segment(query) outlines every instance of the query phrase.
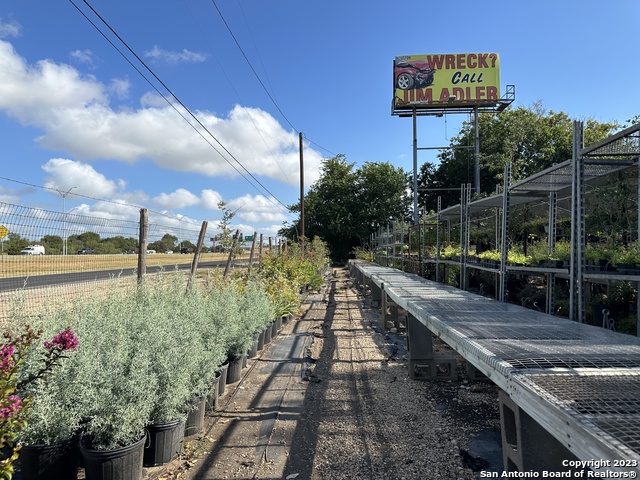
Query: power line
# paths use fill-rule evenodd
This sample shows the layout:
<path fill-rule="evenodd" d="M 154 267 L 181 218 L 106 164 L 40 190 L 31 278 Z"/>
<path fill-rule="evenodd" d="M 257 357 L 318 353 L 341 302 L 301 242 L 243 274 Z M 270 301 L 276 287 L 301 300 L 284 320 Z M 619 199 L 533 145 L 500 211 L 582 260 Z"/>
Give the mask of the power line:
<path fill-rule="evenodd" d="M 273 97 L 267 89 L 262 80 L 253 66 L 230 27 L 222 13 L 216 4 L 215 0 L 211 0 L 214 6 L 228 31 L 254 75 L 269 98 L 283 118 L 296 133 L 301 133 L 289 120 Z M 336 156 L 334 153 L 307 138 L 308 141 L 331 154 L 331 155 Z"/>
<path fill-rule="evenodd" d="M 287 174 L 280 165 L 254 121 L 253 118 L 245 106 L 243 101 L 230 78 L 227 74 L 222 64 L 219 60 L 195 18 L 194 17 L 185 0 L 182 1 L 184 5 L 201 35 L 226 78 L 229 85 L 239 99 L 240 104 L 251 122 L 274 161 L 289 184 L 292 183 Z"/>
<path fill-rule="evenodd" d="M 288 211 L 287 207 L 267 188 L 252 174 L 242 164 L 208 129 L 172 91 L 135 52 L 97 11 L 92 6 L 87 0 L 82 0 L 85 4 L 126 48 L 136 59 L 160 84 L 171 96 L 195 121 L 254 181 L 278 203 Z M 204 138 L 200 132 L 179 111 L 175 106 L 164 97 L 161 93 L 123 53 L 84 13 L 72 0 L 68 0 L 120 54 L 165 100 L 168 104 L 172 106 L 189 125 Z M 211 143 L 207 141 L 210 146 L 252 186 L 259 191 L 259 189 L 226 158 Z M 268 201 L 278 207 L 271 199 L 267 197 Z"/>
<path fill-rule="evenodd" d="M 100 202 L 107 203 L 124 207 L 146 208 L 151 212 L 155 214 L 169 218 L 173 218 L 173 217 L 165 213 L 150 209 L 139 205 L 131 204 L 119 201 L 115 201 L 72 192 L 69 189 L 67 192 L 62 192 L 56 188 L 52 187 L 48 187 L 0 176 L 0 180 L 3 180 L 43 190 L 47 190 L 53 194 L 58 194 L 62 195 L 64 193 L 64 198 L 68 195 L 78 198 L 92 200 Z M 198 225 L 200 224 L 189 221 L 190 225 Z"/>

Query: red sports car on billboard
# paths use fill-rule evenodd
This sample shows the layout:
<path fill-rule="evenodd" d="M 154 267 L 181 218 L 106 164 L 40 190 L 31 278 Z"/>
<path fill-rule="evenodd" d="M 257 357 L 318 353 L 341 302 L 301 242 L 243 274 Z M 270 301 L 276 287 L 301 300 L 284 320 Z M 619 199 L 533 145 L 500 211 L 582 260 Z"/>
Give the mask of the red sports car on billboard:
<path fill-rule="evenodd" d="M 404 90 L 427 87 L 433 84 L 434 79 L 435 69 L 431 68 L 429 62 L 423 61 L 415 61 L 411 62 L 401 61 L 396 61 L 394 69 L 395 81 L 395 87 Z"/>

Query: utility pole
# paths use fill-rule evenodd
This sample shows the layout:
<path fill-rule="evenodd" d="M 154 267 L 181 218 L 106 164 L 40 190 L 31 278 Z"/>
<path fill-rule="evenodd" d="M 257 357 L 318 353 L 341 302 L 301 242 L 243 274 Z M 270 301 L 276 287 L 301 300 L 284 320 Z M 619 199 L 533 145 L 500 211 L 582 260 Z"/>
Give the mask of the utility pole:
<path fill-rule="evenodd" d="M 303 133 L 299 131 L 299 145 L 300 167 L 300 233 L 301 243 L 304 242 L 305 232 L 304 202 L 304 173 L 303 150 Z"/>

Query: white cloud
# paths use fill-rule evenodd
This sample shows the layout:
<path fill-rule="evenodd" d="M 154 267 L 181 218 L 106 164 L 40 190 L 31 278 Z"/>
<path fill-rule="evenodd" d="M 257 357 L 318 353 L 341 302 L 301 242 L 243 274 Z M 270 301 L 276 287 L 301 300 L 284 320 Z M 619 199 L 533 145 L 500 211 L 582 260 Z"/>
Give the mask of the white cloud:
<path fill-rule="evenodd" d="M 0 19 L 0 38 L 16 37 L 20 36 L 22 28 L 20 24 L 14 21 L 9 23 L 4 22 Z"/>
<path fill-rule="evenodd" d="M 274 198 L 269 199 L 261 195 L 253 196 L 248 194 L 241 197 L 228 201 L 228 209 L 236 212 L 236 217 L 241 220 L 253 223 L 262 223 L 267 222 L 269 223 L 287 220 L 288 217 L 283 213 L 284 207 L 278 208 L 278 203 Z"/>
<path fill-rule="evenodd" d="M 84 50 L 76 50 L 70 53 L 71 58 L 82 64 L 92 65 L 96 58 L 95 54 L 90 50 L 86 49 Z"/>
<path fill-rule="evenodd" d="M 155 204 L 163 208 L 174 209 L 180 209 L 191 206 L 198 205 L 201 199 L 184 188 L 180 188 L 169 194 L 163 193 L 155 197 L 153 200 Z"/>
<path fill-rule="evenodd" d="M 44 130 L 38 140 L 43 147 L 66 152 L 77 159 L 88 160 L 97 158 L 132 163 L 148 158 L 163 169 L 197 173 L 202 175 L 236 177 L 247 174 L 222 149 L 208 132 L 221 142 L 249 172 L 282 181 L 291 186 L 297 186 L 299 179 L 299 150 L 297 133 L 286 130 L 268 113 L 259 109 L 236 106 L 225 116 L 219 116 L 211 112 L 199 111 L 193 112 L 208 130 L 201 132 L 207 142 L 193 130 L 175 110 L 155 94 L 142 96 L 140 109 L 124 108 L 118 111 L 109 105 L 109 92 L 122 96 L 128 87 L 123 80 L 115 80 L 107 87 L 91 76 L 82 75 L 72 67 L 46 60 L 30 65 L 17 54 L 10 43 L 0 40 L 0 111 L 17 119 L 24 125 L 33 126 Z M 305 184 L 309 185 L 318 179 L 322 156 L 307 146 L 305 150 Z M 219 153 L 210 146 L 214 144 Z"/>
<path fill-rule="evenodd" d="M 17 204 L 18 204 L 20 200 L 20 196 L 15 194 L 6 192 L 0 191 L 0 202 L 6 203 Z"/>
<path fill-rule="evenodd" d="M 174 52 L 165 50 L 155 45 L 151 50 L 144 53 L 144 56 L 153 60 L 175 65 L 185 63 L 200 63 L 206 61 L 206 55 L 189 51 L 185 49 L 179 52 Z"/>
<path fill-rule="evenodd" d="M 70 195 L 83 195 L 101 198 L 111 198 L 119 191 L 125 188 L 125 183 L 123 180 L 115 181 L 109 180 L 103 175 L 97 172 L 92 166 L 71 160 L 59 158 L 55 158 L 50 160 L 42 166 L 43 170 L 49 174 L 49 177 L 45 178 L 45 187 L 63 192 L 70 191 Z"/>
<path fill-rule="evenodd" d="M 69 66 L 56 64 L 48 60 L 39 61 L 35 66 L 30 66 L 20 57 L 16 53 L 9 42 L 0 41 L 0 110 L 18 119 L 22 124 L 36 126 L 44 129 L 55 128 L 60 117 L 64 117 L 65 112 L 84 109 L 98 103 L 106 103 L 103 86 L 90 77 L 83 78 L 76 70 Z"/>
<path fill-rule="evenodd" d="M 130 84 L 129 80 L 125 79 L 113 79 L 110 84 L 109 91 L 114 93 L 118 98 L 122 99 L 127 98 L 129 92 Z"/>
<path fill-rule="evenodd" d="M 202 207 L 212 210 L 219 210 L 218 203 L 222 200 L 222 196 L 217 192 L 209 189 L 206 189 L 201 192 L 201 203 Z"/>

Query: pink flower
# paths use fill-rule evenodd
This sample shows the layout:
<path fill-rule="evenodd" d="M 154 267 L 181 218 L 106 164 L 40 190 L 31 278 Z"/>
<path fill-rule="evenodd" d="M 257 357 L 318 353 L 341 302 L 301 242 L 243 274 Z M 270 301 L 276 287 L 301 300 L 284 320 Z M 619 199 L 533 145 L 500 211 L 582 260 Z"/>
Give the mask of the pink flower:
<path fill-rule="evenodd" d="M 7 372 L 12 368 L 15 363 L 13 356 L 15 351 L 15 347 L 13 345 L 9 345 L 5 344 L 0 349 L 0 371 Z"/>
<path fill-rule="evenodd" d="M 58 334 L 53 338 L 51 342 L 45 341 L 44 346 L 49 349 L 56 349 L 64 351 L 69 350 L 74 350 L 78 345 L 78 341 L 75 335 L 70 329 L 67 329 L 62 332 Z"/>
<path fill-rule="evenodd" d="M 19 397 L 15 395 L 11 395 L 4 404 L 6 406 L 0 409 L 0 419 L 5 419 L 14 417 L 18 412 L 22 403 L 22 401 Z"/>

